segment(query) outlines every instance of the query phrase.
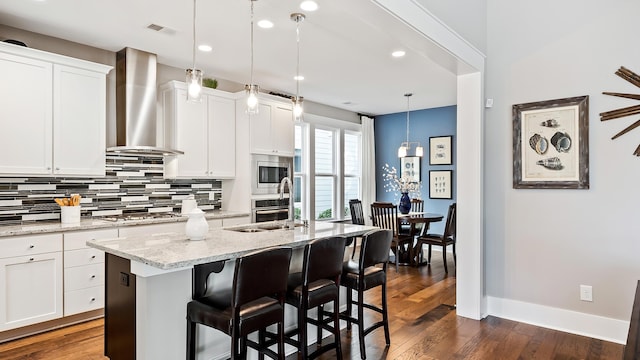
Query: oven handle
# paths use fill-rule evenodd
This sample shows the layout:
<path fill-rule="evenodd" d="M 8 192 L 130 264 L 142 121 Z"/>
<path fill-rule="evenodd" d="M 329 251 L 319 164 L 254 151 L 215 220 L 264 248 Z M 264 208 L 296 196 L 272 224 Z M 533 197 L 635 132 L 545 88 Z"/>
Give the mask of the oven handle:
<path fill-rule="evenodd" d="M 256 210 L 255 213 L 258 214 L 272 214 L 288 212 L 290 210 L 286 209 L 277 209 L 273 210 Z"/>

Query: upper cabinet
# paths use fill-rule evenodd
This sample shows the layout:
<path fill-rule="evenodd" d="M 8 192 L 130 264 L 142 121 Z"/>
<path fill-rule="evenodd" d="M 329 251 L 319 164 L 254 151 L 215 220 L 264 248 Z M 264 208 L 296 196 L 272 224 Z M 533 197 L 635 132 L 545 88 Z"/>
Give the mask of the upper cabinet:
<path fill-rule="evenodd" d="M 11 175 L 49 176 L 105 176 L 106 120 L 106 75 L 113 67 L 0 42 L 0 96 L 6 100 L 0 108 L 0 150 L 5 156 L 0 157 L 0 174 Z"/>
<path fill-rule="evenodd" d="M 165 176 L 171 178 L 213 178 L 222 179 L 235 177 L 236 166 L 235 147 L 236 132 L 235 109 L 235 101 L 232 94 L 204 87 L 201 102 L 186 101 L 187 88 L 185 83 L 172 81 L 161 87 L 162 119 L 164 126 L 165 146 L 181 150 L 185 154 L 165 158 Z"/>
<path fill-rule="evenodd" d="M 284 156 L 294 156 L 294 123 L 291 102 L 266 99 L 260 99 L 259 110 L 258 114 L 250 116 L 250 149 L 251 153 L 255 153 Z"/>

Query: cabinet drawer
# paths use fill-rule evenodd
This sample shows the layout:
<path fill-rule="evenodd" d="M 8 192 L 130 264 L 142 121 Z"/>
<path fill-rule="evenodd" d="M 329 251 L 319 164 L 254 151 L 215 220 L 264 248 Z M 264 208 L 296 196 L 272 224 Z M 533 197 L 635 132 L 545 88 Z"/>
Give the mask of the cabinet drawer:
<path fill-rule="evenodd" d="M 96 264 L 92 265 L 89 265 L 70 268 L 64 270 L 64 291 L 70 291 L 77 290 L 100 285 L 104 285 L 104 264 Z"/>
<path fill-rule="evenodd" d="M 0 258 L 4 258 L 20 256 L 26 256 L 45 253 L 62 251 L 62 234 L 44 234 L 42 235 L 36 235 L 12 237 L 0 240 Z"/>
<path fill-rule="evenodd" d="M 68 291 L 64 293 L 64 316 L 67 316 L 88 311 L 99 309 L 104 307 L 104 286 L 98 286 L 90 288 L 72 291 Z"/>
<path fill-rule="evenodd" d="M 79 266 L 94 264 L 104 263 L 104 252 L 100 250 L 92 248 L 85 248 L 87 249 L 82 249 L 67 251 L 64 252 L 64 268 L 69 268 Z"/>
<path fill-rule="evenodd" d="M 118 238 L 118 229 L 104 229 L 102 230 L 84 231 L 64 233 L 64 249 L 69 250 L 82 249 L 87 248 L 86 241 L 96 239 Z"/>

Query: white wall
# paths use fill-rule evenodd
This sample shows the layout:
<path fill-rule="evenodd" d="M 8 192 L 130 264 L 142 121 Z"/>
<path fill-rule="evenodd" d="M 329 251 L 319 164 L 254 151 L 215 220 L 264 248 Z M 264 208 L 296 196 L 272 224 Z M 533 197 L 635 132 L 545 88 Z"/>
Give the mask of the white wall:
<path fill-rule="evenodd" d="M 448 26 L 468 41 L 481 52 L 486 53 L 487 46 L 486 33 L 487 26 L 486 9 L 487 0 L 459 0 L 453 1 L 431 0 L 415 0 L 420 4 L 426 8 L 434 15 L 441 20 Z"/>
<path fill-rule="evenodd" d="M 640 73 L 640 49 L 637 45 L 637 16 L 640 12 L 640 2 L 628 0 L 576 0 L 556 1 L 488 0 L 486 97 L 495 99 L 493 108 L 486 110 L 484 183 L 485 215 L 486 293 L 493 304 L 524 304 L 523 311 L 546 307 L 563 312 L 572 311 L 585 320 L 609 320 L 613 328 L 609 334 L 593 334 L 590 322 L 578 326 L 575 320 L 563 325 L 559 319 L 539 320 L 544 324 L 613 340 L 620 340 L 620 331 L 629 319 L 636 284 L 640 276 L 640 221 L 638 217 L 638 201 L 640 193 L 640 158 L 631 155 L 640 142 L 640 130 L 636 130 L 614 141 L 610 137 L 639 118 L 636 116 L 603 122 L 599 121 L 599 113 L 625 106 L 636 105 L 638 101 L 618 99 L 602 95 L 603 91 L 640 93 L 638 89 L 613 74 L 621 65 Z M 512 104 L 589 95 L 590 190 L 529 190 L 512 188 Z M 579 301 L 579 284 L 593 285 L 593 302 Z M 506 315 L 504 308 L 490 306 L 490 312 Z M 525 314 L 514 311 L 508 315 L 517 319 Z"/>

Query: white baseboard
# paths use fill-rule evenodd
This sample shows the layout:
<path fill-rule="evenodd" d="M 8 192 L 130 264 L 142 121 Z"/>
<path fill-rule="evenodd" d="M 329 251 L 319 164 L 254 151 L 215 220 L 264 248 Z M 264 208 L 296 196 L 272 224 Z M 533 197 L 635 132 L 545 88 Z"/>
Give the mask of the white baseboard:
<path fill-rule="evenodd" d="M 487 309 L 489 315 L 533 325 L 607 341 L 625 345 L 630 322 L 621 320 L 552 307 L 513 300 L 487 296 Z"/>

